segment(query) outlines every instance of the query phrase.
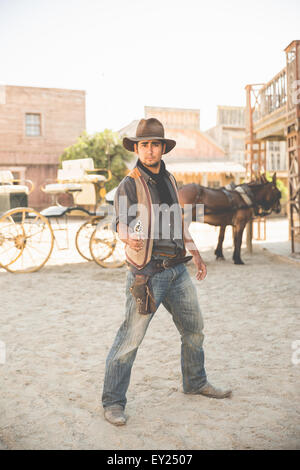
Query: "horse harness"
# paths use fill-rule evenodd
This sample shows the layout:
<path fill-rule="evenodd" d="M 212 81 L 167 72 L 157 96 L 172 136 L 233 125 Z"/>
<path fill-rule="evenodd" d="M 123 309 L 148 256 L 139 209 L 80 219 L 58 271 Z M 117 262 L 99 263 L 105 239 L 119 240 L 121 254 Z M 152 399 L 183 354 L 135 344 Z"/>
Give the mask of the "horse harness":
<path fill-rule="evenodd" d="M 230 203 L 232 204 L 234 209 L 237 210 L 235 209 L 245 208 L 235 204 L 234 199 L 232 193 L 234 191 L 239 193 L 243 200 L 246 205 L 246 208 L 254 207 L 254 211 L 257 206 L 254 202 L 254 197 L 253 193 L 250 188 L 246 185 L 242 184 L 244 185 L 232 187 L 232 185 L 229 187 L 233 188 L 229 191 L 228 192 L 227 186 L 221 189 L 225 194 L 228 198 Z"/>
<path fill-rule="evenodd" d="M 252 207 L 254 211 L 255 216 L 259 216 L 262 217 L 270 214 L 273 210 L 260 210 L 259 205 L 255 202 L 255 198 L 253 192 L 248 184 L 244 183 L 236 186 L 231 183 L 223 188 L 220 189 L 225 193 L 233 207 L 234 210 L 248 208 Z M 232 191 L 237 191 L 242 198 L 246 206 L 239 206 L 235 204 L 233 200 Z M 226 190 L 230 186 L 231 191 Z"/>
<path fill-rule="evenodd" d="M 258 205 L 255 201 L 254 195 L 250 187 L 245 183 L 238 185 L 233 184 L 235 183 L 231 183 L 220 189 L 226 196 L 231 207 L 226 211 L 230 212 L 234 212 L 239 209 L 247 209 L 252 207 L 254 211 L 255 216 L 262 216 L 269 215 L 271 211 L 261 211 Z M 242 206 L 235 202 L 232 192 L 237 192 L 241 197 L 245 204 Z M 213 211 L 208 212 L 205 209 L 204 214 L 207 215 L 213 215 L 219 212 Z M 201 187 L 199 187 L 197 198 L 200 198 Z M 222 209 L 221 213 L 225 213 L 226 209 Z"/>

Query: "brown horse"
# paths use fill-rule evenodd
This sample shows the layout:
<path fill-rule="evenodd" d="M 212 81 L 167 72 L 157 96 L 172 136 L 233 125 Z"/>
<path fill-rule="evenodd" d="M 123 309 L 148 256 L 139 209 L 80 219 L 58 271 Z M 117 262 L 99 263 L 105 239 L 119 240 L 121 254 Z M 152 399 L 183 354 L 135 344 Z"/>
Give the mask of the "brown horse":
<path fill-rule="evenodd" d="M 250 182 L 239 185 L 231 185 L 231 190 L 224 187 L 216 189 L 202 186 L 195 183 L 188 184 L 183 186 L 179 189 L 179 202 L 182 207 L 187 204 L 192 205 L 192 220 L 196 222 L 197 212 L 197 204 L 204 204 L 204 222 L 216 226 L 220 226 L 218 244 L 215 251 L 216 259 L 224 259 L 222 248 L 226 226 L 231 224 L 233 227 L 234 249 L 233 258 L 235 264 L 244 264 L 240 255 L 243 232 L 248 221 L 256 216 L 265 216 L 270 214 L 273 210 L 278 214 L 281 209 L 280 203 L 281 193 L 276 186 L 276 172 L 274 174 L 271 182 L 267 181 L 264 173 L 260 178 Z"/>

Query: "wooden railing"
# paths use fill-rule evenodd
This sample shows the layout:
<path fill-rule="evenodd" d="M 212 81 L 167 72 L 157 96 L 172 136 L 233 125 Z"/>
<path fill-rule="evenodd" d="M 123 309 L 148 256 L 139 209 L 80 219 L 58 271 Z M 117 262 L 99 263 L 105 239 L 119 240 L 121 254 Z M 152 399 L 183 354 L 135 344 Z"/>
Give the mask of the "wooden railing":
<path fill-rule="evenodd" d="M 272 114 L 275 111 L 286 106 L 287 100 L 287 87 L 286 68 L 283 68 L 279 73 L 275 75 L 272 79 L 261 87 L 258 93 L 256 103 L 253 114 L 253 122 L 259 121 L 268 115 Z"/>

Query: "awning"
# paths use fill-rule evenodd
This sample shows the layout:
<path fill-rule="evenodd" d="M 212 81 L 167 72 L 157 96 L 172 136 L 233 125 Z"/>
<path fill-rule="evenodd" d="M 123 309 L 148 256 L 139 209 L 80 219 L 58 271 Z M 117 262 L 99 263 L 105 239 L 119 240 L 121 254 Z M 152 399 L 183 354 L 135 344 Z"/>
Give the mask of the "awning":
<path fill-rule="evenodd" d="M 232 162 L 214 162 L 216 161 L 208 162 L 186 162 L 168 163 L 166 159 L 166 167 L 169 172 L 174 173 L 188 174 L 195 173 L 241 173 L 245 174 L 246 170 L 244 166 L 238 163 Z"/>

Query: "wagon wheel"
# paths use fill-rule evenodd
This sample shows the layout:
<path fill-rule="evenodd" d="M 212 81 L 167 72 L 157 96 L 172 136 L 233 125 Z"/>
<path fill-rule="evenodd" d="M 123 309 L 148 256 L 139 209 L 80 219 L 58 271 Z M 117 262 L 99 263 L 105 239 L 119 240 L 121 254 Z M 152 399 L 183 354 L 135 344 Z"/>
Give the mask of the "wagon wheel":
<path fill-rule="evenodd" d="M 93 217 L 80 226 L 80 227 L 76 234 L 75 239 L 75 243 L 77 250 L 83 258 L 89 261 L 94 261 L 90 251 L 90 239 L 92 234 L 102 217 Z"/>
<path fill-rule="evenodd" d="M 119 238 L 117 233 L 113 231 L 111 227 L 111 223 L 106 223 L 106 224 L 96 227 L 90 239 L 90 251 L 94 261 L 103 267 L 110 268 L 115 268 L 123 266 L 125 263 L 125 254 L 124 245 Z"/>
<path fill-rule="evenodd" d="M 27 207 L 21 207 L 7 211 L 0 219 L 0 266 L 13 273 L 24 273 L 37 271 L 46 263 L 50 256 L 53 249 L 54 241 L 53 231 L 48 219 L 35 210 Z"/>

